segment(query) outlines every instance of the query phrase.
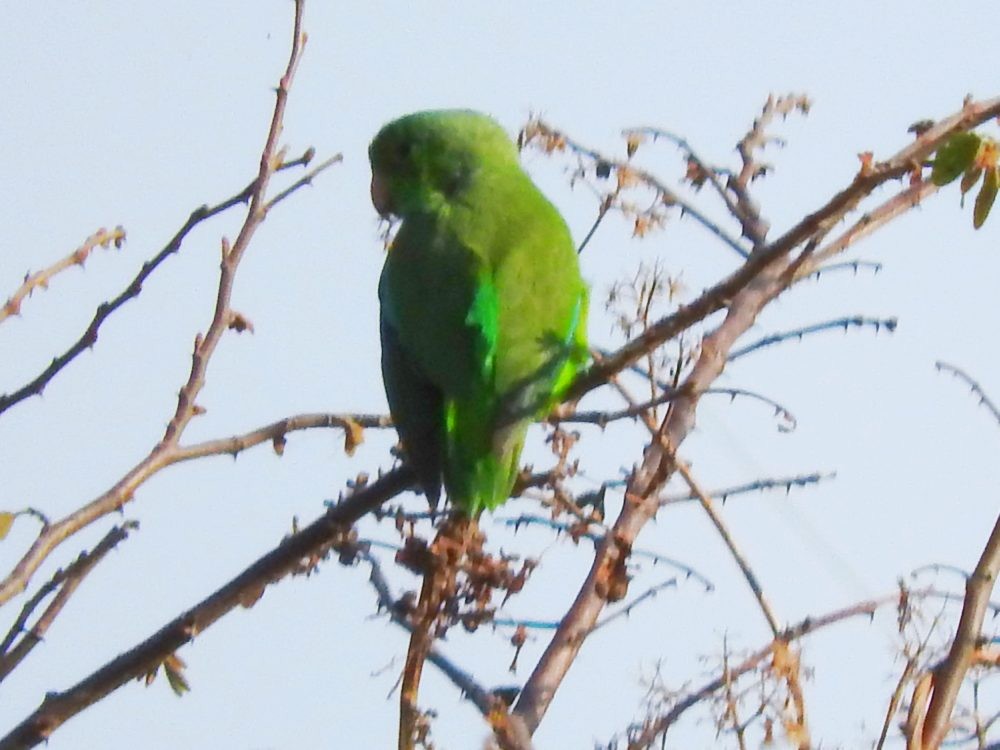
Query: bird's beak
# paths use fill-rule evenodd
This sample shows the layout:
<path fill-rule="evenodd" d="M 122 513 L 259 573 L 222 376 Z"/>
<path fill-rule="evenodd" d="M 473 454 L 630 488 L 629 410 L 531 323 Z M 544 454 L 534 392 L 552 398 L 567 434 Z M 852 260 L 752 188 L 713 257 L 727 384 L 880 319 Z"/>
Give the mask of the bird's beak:
<path fill-rule="evenodd" d="M 376 210 L 383 218 L 387 218 L 392 212 L 391 203 L 388 189 L 384 181 L 380 176 L 377 171 L 373 170 L 371 184 L 371 196 L 372 202 Z"/>

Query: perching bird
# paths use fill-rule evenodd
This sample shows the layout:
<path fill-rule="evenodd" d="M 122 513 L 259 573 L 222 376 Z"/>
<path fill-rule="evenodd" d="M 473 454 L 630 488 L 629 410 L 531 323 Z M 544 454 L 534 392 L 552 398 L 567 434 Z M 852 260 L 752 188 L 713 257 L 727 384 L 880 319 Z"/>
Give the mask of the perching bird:
<path fill-rule="evenodd" d="M 564 220 L 521 168 L 516 147 L 493 119 L 472 111 L 448 110 L 413 113 L 383 127 L 370 146 L 373 203 L 380 214 L 403 219 L 389 249 L 380 280 L 382 370 L 389 406 L 406 453 L 432 506 L 438 503 L 442 481 L 453 507 L 473 517 L 506 501 L 517 476 L 527 425 L 553 407 L 586 360 L 587 287 L 581 279 L 575 248 Z"/>

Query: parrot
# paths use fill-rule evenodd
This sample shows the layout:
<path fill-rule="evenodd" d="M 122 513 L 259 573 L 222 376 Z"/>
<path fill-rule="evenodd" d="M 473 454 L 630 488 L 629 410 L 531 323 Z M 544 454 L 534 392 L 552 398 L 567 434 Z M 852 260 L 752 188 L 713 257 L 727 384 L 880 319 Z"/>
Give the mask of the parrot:
<path fill-rule="evenodd" d="M 493 118 L 472 110 L 431 110 L 405 115 L 383 126 L 369 145 L 372 203 L 382 218 L 401 220 L 389 244 L 379 282 L 381 365 L 387 402 L 408 462 L 432 508 L 437 507 L 443 485 L 452 508 L 472 518 L 507 501 L 520 470 L 519 460 L 528 427 L 557 404 L 588 360 L 586 328 L 589 290 L 582 278 L 577 254 L 567 223 L 521 167 L 518 148 Z"/>

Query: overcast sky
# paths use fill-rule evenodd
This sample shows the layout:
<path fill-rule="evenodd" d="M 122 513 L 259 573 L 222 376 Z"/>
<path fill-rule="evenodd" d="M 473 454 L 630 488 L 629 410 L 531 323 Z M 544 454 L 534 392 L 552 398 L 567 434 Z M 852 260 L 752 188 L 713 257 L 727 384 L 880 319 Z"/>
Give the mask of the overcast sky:
<path fill-rule="evenodd" d="M 378 366 L 376 285 L 383 254 L 368 190 L 367 142 L 385 121 L 419 108 L 468 107 L 491 113 L 514 135 L 532 111 L 598 149 L 622 154 L 621 128 L 654 124 L 685 135 L 714 163 L 732 163 L 734 146 L 770 92 L 809 93 L 814 110 L 775 127 L 789 146 L 768 153 L 776 168 L 756 192 L 776 235 L 851 180 L 863 150 L 884 158 L 910 141 L 909 124 L 955 111 L 965 95 L 996 96 L 996 5 L 844 2 L 679 3 L 344 3 L 310 0 L 304 22 L 310 38 L 288 106 L 284 139 L 293 154 L 315 145 L 320 158 L 341 151 L 345 161 L 276 209 L 261 228 L 241 268 L 232 304 L 255 323 L 253 336 L 226 336 L 212 364 L 188 441 L 233 434 L 300 411 L 384 412 Z M 825 333 L 750 356 L 728 368 L 720 384 L 759 391 L 791 409 L 799 427 L 786 435 L 765 406 L 706 398 L 683 454 L 706 487 L 818 471 L 838 473 L 818 488 L 734 499 L 724 512 L 783 621 L 789 623 L 886 592 L 918 565 L 940 562 L 971 570 L 996 516 L 1000 429 L 959 383 L 933 371 L 937 358 L 962 366 L 1000 399 L 995 319 L 1000 219 L 976 233 L 953 188 L 857 248 L 850 256 L 884 263 L 880 274 L 833 274 L 789 292 L 763 316 L 751 337 L 848 315 L 900 318 L 898 332 Z M 84 271 L 68 270 L 0 327 L 0 393 L 20 386 L 77 337 L 98 303 L 116 294 L 201 203 L 216 203 L 241 189 L 254 175 L 289 43 L 292 3 L 122 2 L 0 4 L 0 141 L 4 148 L 0 299 L 25 275 L 66 254 L 99 226 L 124 225 L 129 235 L 123 251 L 98 252 Z M 178 700 L 164 683 L 127 686 L 59 729 L 49 748 L 285 748 L 390 747 L 396 740 L 396 681 L 407 643 L 400 630 L 375 614 L 367 572 L 330 563 L 316 577 L 283 582 L 251 610 L 235 612 L 182 651 L 194 691 Z M 37 705 L 46 691 L 66 688 L 203 597 L 281 539 L 295 517 L 311 521 L 357 472 L 390 467 L 391 434 L 373 434 L 351 459 L 336 434 L 293 434 L 282 459 L 266 449 L 174 467 L 143 486 L 125 513 L 142 527 L 85 582 L 43 643 L 0 689 L 0 726 L 4 731 Z M 233 237 L 240 217 L 234 211 L 199 228 L 132 301 L 106 324 L 95 349 L 76 360 L 44 393 L 0 416 L 0 510 L 32 505 L 57 518 L 106 489 L 159 440 L 187 371 L 192 340 L 210 321 L 221 236 Z M 538 748 L 588 748 L 620 731 L 641 711 L 642 683 L 658 661 L 674 688 L 712 673 L 725 638 L 732 649 L 758 648 L 769 632 L 731 561 L 701 512 L 692 506 L 664 514 L 640 539 L 642 546 L 684 561 L 716 583 L 712 594 L 685 580 L 590 639 L 536 737 Z M 897 672 L 894 612 L 834 629 L 806 642 L 804 660 L 815 671 L 808 696 L 814 739 L 826 746 L 866 746 L 876 737 Z M 590 336 L 596 345 L 616 342 L 601 302 L 611 284 L 656 259 L 694 294 L 734 267 L 736 257 L 689 221 L 674 218 L 662 232 L 638 242 L 625 221 L 606 221 L 584 255 L 584 271 L 595 291 Z M 507 608 L 511 617 L 558 618 L 588 570 L 591 553 L 538 530 L 508 538 L 496 527 L 493 543 L 544 559 L 535 582 Z M 549 636 L 534 632 L 512 676 L 507 631 L 454 636 L 445 648 L 487 685 L 521 683 Z M 643 434 L 633 425 L 607 431 L 584 430 L 582 487 L 620 476 L 640 455 Z M 442 712 L 433 732 L 442 748 L 479 747 L 487 726 L 430 667 L 421 700 Z M 527 152 L 524 164 L 563 212 L 579 240 L 597 210 L 591 193 L 567 188 L 566 162 Z M 116 517 L 65 543 L 33 580 L 35 587 L 104 534 Z M 668 145 L 646 145 L 638 157 L 673 186 L 683 168 Z M 23 518 L 0 547 L 0 569 L 6 574 L 38 530 Z M 677 733 L 694 747 L 711 747 L 714 730 L 692 721 Z M 648 566 L 636 572 L 635 594 L 676 573 Z M 536 507 L 522 499 L 496 514 L 504 518 Z M 541 464 L 547 455 L 537 439 L 526 457 Z M 960 578 L 921 578 L 961 591 Z M 3 632 L 23 602 L 13 601 L 0 627 Z M 391 530 L 366 527 L 365 533 L 391 541 Z M 704 194 L 705 209 L 721 219 L 720 207 Z M 399 592 L 414 581 L 395 576 Z"/>

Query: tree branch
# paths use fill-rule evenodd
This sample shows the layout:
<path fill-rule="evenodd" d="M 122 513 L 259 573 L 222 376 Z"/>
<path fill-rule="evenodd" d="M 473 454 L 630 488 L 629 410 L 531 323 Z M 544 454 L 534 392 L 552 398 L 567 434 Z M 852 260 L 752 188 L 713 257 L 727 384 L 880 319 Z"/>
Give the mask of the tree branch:
<path fill-rule="evenodd" d="M 721 517 L 716 510 L 711 499 L 697 482 L 684 462 L 679 460 L 674 456 L 672 460 L 674 466 L 684 479 L 693 494 L 697 497 L 740 569 L 747 583 L 758 602 L 761 610 L 775 638 L 779 636 L 780 626 L 777 618 L 765 596 L 761 585 L 748 561 L 736 545 L 735 541 Z"/>
<path fill-rule="evenodd" d="M 966 581 L 966 592 L 959 624 L 947 657 L 934 671 L 931 679 L 929 704 L 919 727 L 924 749 L 937 750 L 952 726 L 951 718 L 959 691 L 982 639 L 982 624 L 989 605 L 989 600 L 1000 569 L 1000 517 L 998 517 L 973 573 Z M 975 380 L 958 368 L 938 361 L 937 369 L 949 371 L 966 382 L 1000 422 L 1000 412 Z"/>
<path fill-rule="evenodd" d="M 83 580 L 103 557 L 128 536 L 130 532 L 138 527 L 138 523 L 129 521 L 120 526 L 114 526 L 91 551 L 82 553 L 69 567 L 57 571 L 24 606 L 0 646 L 0 681 L 4 680 L 43 639 L 48 629 Z M 26 630 L 27 620 L 43 599 L 58 588 L 56 596 L 31 628 Z M 15 645 L 15 641 L 20 634 L 22 639 Z"/>
<path fill-rule="evenodd" d="M 230 455 L 234 457 L 245 450 L 265 442 L 271 442 L 279 453 L 283 451 L 286 434 L 296 431 L 320 428 L 334 428 L 343 429 L 345 434 L 345 451 L 350 454 L 363 439 L 362 430 L 368 428 L 386 428 L 392 425 L 391 420 L 387 415 L 360 414 L 356 415 L 343 415 L 328 413 L 308 413 L 287 417 L 240 435 L 206 441 L 186 446 L 178 446 L 170 455 L 173 463 L 215 455 Z"/>
<path fill-rule="evenodd" d="M 755 351 L 785 341 L 796 338 L 800 340 L 806 335 L 834 329 L 841 329 L 846 332 L 852 327 L 860 328 L 869 327 L 873 328 L 878 332 L 883 328 L 894 333 L 898 323 L 897 318 L 873 318 L 862 316 L 853 316 L 841 318 L 769 335 L 730 353 L 728 358 L 730 362 Z"/>
<path fill-rule="evenodd" d="M 738 337 L 751 327 L 761 309 L 791 284 L 806 255 L 791 263 L 785 259 L 794 248 L 824 235 L 865 197 L 886 182 L 906 175 L 954 132 L 967 129 L 1000 114 L 1000 98 L 966 105 L 960 112 L 938 123 L 888 160 L 873 165 L 856 176 L 852 183 L 771 243 L 757 248 L 740 269 L 651 327 L 612 356 L 595 364 L 572 385 L 568 397 L 577 398 L 645 353 L 718 309 L 729 307 L 722 325 L 704 339 L 699 356 L 660 427 L 658 438 L 647 447 L 642 465 L 634 471 L 626 491 L 626 502 L 612 530 L 599 547 L 587 578 L 522 692 L 513 712 L 532 733 L 537 727 L 606 602 L 623 593 L 620 576 L 633 541 L 658 508 L 656 494 L 674 470 L 671 458 L 693 426 L 695 409 L 701 395 L 722 372 L 727 356 Z"/>
<path fill-rule="evenodd" d="M 835 478 L 836 473 L 826 473 L 814 472 L 809 474 L 793 476 L 761 479 L 742 484 L 709 491 L 705 494 L 710 498 L 719 499 L 724 503 L 733 496 L 755 492 L 762 492 L 767 490 L 784 489 L 787 495 L 793 487 L 803 487 L 819 483 L 826 480 Z M 661 496 L 660 502 L 661 506 L 698 500 L 698 496 L 693 491 L 683 495 L 677 495 Z"/>
<path fill-rule="evenodd" d="M 294 162 L 282 164 L 278 144 L 288 92 L 306 40 L 301 24 L 304 0 L 296 0 L 292 42 L 287 65 L 276 92 L 276 100 L 257 176 L 241 193 L 212 208 L 203 207 L 195 211 L 174 238 L 152 261 L 147 263 L 126 290 L 111 302 L 100 305 L 93 321 L 79 341 L 51 364 L 40 376 L 12 396 L 0 396 L 0 411 L 33 393 L 38 393 L 51 378 L 81 351 L 95 341 L 99 325 L 119 306 L 139 293 L 142 282 L 167 256 L 176 251 L 185 235 L 199 222 L 238 203 L 249 202 L 247 214 L 233 246 L 223 239 L 223 254 L 214 314 L 206 334 L 196 336 L 189 377 L 179 393 L 177 406 L 160 442 L 109 490 L 62 519 L 46 527 L 0 585 L 0 606 L 25 588 L 32 575 L 52 551 L 65 540 L 94 521 L 120 508 L 132 498 L 136 489 L 155 473 L 186 456 L 178 445 L 181 435 L 192 418 L 200 412 L 196 399 L 202 388 L 209 362 L 222 335 L 229 329 L 240 325 L 239 317 L 231 310 L 230 301 L 236 271 L 254 233 L 266 216 L 268 206 L 266 193 L 271 175 L 291 164 L 305 162 L 310 151 Z M 312 172 L 336 162 L 335 157 Z"/>
<path fill-rule="evenodd" d="M 685 712 L 707 699 L 731 682 L 756 668 L 774 653 L 774 644 L 770 643 L 736 665 L 731 665 L 721 673 L 677 702 L 671 709 L 655 719 L 646 723 L 639 734 L 630 738 L 629 750 L 644 750 L 652 747 L 657 738 L 663 736 Z M 814 618 L 807 618 L 784 631 L 781 637 L 783 642 L 790 643 L 819 630 L 847 619 L 862 616 L 872 617 L 879 608 L 898 601 L 899 593 L 890 596 L 869 600 Z"/>
<path fill-rule="evenodd" d="M 0 750 L 21 750 L 44 742 L 63 723 L 123 685 L 156 670 L 165 659 L 238 606 L 250 607 L 261 597 L 268 586 L 301 569 L 304 561 L 316 561 L 343 536 L 351 534 L 351 524 L 415 482 L 415 475 L 407 466 L 386 474 L 331 508 L 315 522 L 288 537 L 215 592 L 167 624 L 140 644 L 117 657 L 65 691 L 48 693 L 38 709 L 0 740 Z"/>
<path fill-rule="evenodd" d="M 541 149 L 550 150 L 550 144 L 556 144 L 555 148 L 563 149 L 568 148 L 576 154 L 588 158 L 610 173 L 613 169 L 646 185 L 657 193 L 659 202 L 667 206 L 677 206 L 684 215 L 688 215 L 743 258 L 747 257 L 748 251 L 739 241 L 700 210 L 697 206 L 669 187 L 651 173 L 636 166 L 630 162 L 607 157 L 599 152 L 583 145 L 539 119 L 534 118 L 525 127 L 523 131 L 525 143 L 531 143 L 537 138 L 542 142 Z M 603 209 L 601 216 L 608 211 L 609 207 Z"/>
<path fill-rule="evenodd" d="M 999 424 L 1000 422 L 1000 409 L 988 396 L 978 382 L 958 367 L 949 364 L 942 361 L 935 362 L 936 369 L 950 373 L 962 380 L 969 385 L 970 389 L 979 399 L 979 403 L 987 408 Z"/>
<path fill-rule="evenodd" d="M 23 301 L 37 289 L 47 289 L 49 281 L 60 272 L 72 266 L 83 266 L 95 247 L 109 248 L 112 244 L 117 249 L 121 249 L 126 237 L 125 230 L 119 225 L 113 231 L 102 228 L 90 236 L 74 251 L 45 269 L 25 276 L 23 283 L 8 299 L 0 310 L 0 323 L 10 316 L 19 315 Z"/>

